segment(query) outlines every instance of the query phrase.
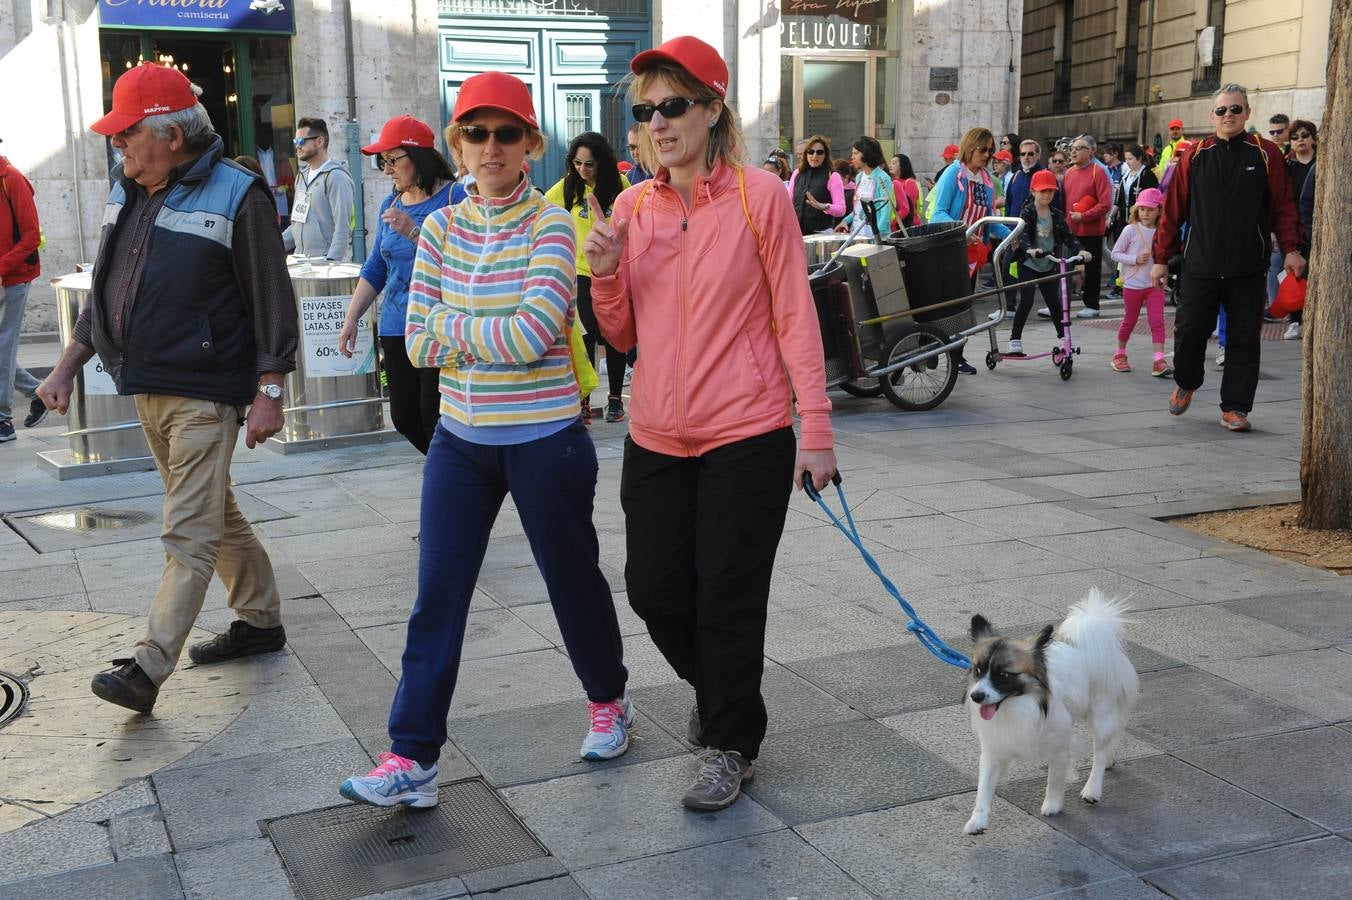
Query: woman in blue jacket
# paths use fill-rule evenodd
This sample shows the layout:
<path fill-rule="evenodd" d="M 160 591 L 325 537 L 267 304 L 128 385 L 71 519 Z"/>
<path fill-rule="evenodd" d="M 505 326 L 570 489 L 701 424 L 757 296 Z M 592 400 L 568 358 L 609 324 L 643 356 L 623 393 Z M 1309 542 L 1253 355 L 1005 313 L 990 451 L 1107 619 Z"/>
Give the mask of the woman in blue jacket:
<path fill-rule="evenodd" d="M 439 416 L 438 369 L 417 369 L 410 363 L 405 346 L 405 325 L 409 286 L 422 220 L 438 209 L 458 203 L 468 195 L 454 179 L 454 171 L 435 148 L 432 128 L 407 114 L 387 121 L 376 143 L 361 148 L 365 155 L 379 154 L 385 171 L 391 176 L 393 190 L 382 202 L 372 248 L 363 267 L 339 337 L 339 350 L 347 357 L 353 356 L 359 322 L 383 289 L 384 293 L 378 316 L 378 333 L 386 376 L 391 416 L 395 429 L 426 456 Z"/>
<path fill-rule="evenodd" d="M 959 141 L 959 160 L 944 170 L 933 190 L 934 202 L 930 223 L 950 221 L 971 225 L 980 219 L 992 215 L 995 195 L 994 179 L 987 168 L 995 151 L 994 137 L 988 129 L 977 127 L 968 130 Z M 973 233 L 968 239 L 969 276 L 974 290 L 977 274 L 989 255 L 987 240 L 1001 240 L 1009 234 L 1009 229 L 1003 225 L 991 224 Z M 975 374 L 977 370 L 961 357 L 958 368 L 961 374 Z"/>

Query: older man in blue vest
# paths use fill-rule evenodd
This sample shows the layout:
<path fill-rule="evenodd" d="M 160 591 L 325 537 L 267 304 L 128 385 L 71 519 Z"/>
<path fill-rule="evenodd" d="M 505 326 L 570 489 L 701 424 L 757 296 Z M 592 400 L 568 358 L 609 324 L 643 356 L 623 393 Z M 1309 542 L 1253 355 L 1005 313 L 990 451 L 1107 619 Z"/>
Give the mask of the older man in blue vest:
<path fill-rule="evenodd" d="M 252 449 L 283 426 L 282 381 L 293 367 L 297 341 L 296 311 L 273 201 L 265 181 L 223 157 L 223 145 L 189 80 L 174 69 L 147 63 L 125 72 L 114 85 L 111 112 L 91 126 L 123 154 L 105 208 L 91 294 L 57 366 L 37 391 L 50 410 L 67 411 L 76 373 L 97 352 L 121 394 L 134 396 L 138 414 L 165 488 L 163 544 L 167 561 L 151 606 L 146 634 L 113 669 L 94 676 L 91 688 L 101 699 L 145 714 L 154 706 L 160 686 L 173 672 L 214 573 L 220 576 L 236 619 L 226 632 L 189 650 L 199 665 L 283 648 L 285 641 L 278 590 L 270 560 L 236 503 L 230 485 L 230 462 L 241 426 L 247 425 L 246 444 Z"/>

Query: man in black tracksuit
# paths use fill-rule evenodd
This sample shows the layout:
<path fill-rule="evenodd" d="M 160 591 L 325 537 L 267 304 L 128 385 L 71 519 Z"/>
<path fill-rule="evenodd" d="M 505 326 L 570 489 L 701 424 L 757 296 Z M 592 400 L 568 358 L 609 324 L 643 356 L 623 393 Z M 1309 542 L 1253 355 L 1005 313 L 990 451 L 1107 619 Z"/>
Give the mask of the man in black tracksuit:
<path fill-rule="evenodd" d="M 1168 278 L 1168 259 L 1181 252 L 1184 256 L 1183 292 L 1175 322 L 1175 390 L 1170 400 L 1170 413 L 1180 415 L 1188 408 L 1194 392 L 1202 385 L 1207 344 L 1222 306 L 1227 312 L 1226 363 L 1221 383 L 1221 425 L 1233 431 L 1247 431 L 1259 373 L 1261 328 L 1270 253 L 1269 235 L 1276 233 L 1287 271 L 1302 275 L 1306 264 L 1299 251 L 1299 224 L 1289 177 L 1279 150 L 1274 143 L 1244 131 L 1250 111 L 1245 87 L 1228 83 L 1214 95 L 1210 116 L 1216 132 L 1184 151 L 1177 163 L 1152 248 L 1152 278 L 1163 287 Z M 1189 226 L 1186 243 L 1181 239 L 1181 225 Z"/>

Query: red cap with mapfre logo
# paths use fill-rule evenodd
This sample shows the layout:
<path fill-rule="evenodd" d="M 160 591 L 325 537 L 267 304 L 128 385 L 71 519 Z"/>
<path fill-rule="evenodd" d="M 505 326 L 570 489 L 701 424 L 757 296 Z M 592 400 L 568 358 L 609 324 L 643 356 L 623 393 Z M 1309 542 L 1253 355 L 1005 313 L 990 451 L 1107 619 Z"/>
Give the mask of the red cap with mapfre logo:
<path fill-rule="evenodd" d="M 655 65 L 664 62 L 674 63 L 689 72 L 694 78 L 714 91 L 719 98 L 725 98 L 728 87 L 729 74 L 727 65 L 715 48 L 696 37 L 686 35 L 672 38 L 655 48 L 640 53 L 631 60 L 631 71 L 638 75 Z"/>
<path fill-rule="evenodd" d="M 145 62 L 124 73 L 114 84 L 112 94 L 112 110 L 89 127 L 95 132 L 108 137 L 132 127 L 146 117 L 179 111 L 195 106 L 199 102 L 190 81 L 178 69 L 149 62 Z"/>
<path fill-rule="evenodd" d="M 411 147 L 432 148 L 435 142 L 435 138 L 431 128 L 426 124 L 410 115 L 404 114 L 388 120 L 383 126 L 378 139 L 374 143 L 361 147 L 361 153 L 368 155 L 382 153 L 400 146 Z"/>
<path fill-rule="evenodd" d="M 525 82 L 512 75 L 496 71 L 489 71 L 471 76 L 460 85 L 451 120 L 458 122 L 475 110 L 486 108 L 499 110 L 516 116 L 532 128 L 540 128 L 529 89 Z"/>

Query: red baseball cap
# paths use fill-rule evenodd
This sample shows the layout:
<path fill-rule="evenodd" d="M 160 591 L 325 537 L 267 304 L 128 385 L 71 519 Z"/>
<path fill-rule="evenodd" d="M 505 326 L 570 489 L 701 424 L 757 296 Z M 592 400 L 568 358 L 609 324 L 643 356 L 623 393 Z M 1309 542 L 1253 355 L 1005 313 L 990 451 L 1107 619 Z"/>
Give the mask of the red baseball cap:
<path fill-rule="evenodd" d="M 662 62 L 670 62 L 680 66 L 722 98 L 726 98 L 729 76 L 727 64 L 712 46 L 695 37 L 686 35 L 673 38 L 654 48 L 640 53 L 631 60 L 630 70 L 637 75 Z"/>
<path fill-rule="evenodd" d="M 955 159 L 959 155 L 960 149 L 958 145 L 950 144 L 945 146 L 942 152 L 942 157 L 947 160 Z"/>
<path fill-rule="evenodd" d="M 458 121 L 473 111 L 486 108 L 500 110 L 516 116 L 533 128 L 539 129 L 539 125 L 528 86 L 520 79 L 502 72 L 490 71 L 472 76 L 464 81 L 459 90 L 452 116 L 452 121 Z"/>
<path fill-rule="evenodd" d="M 382 153 L 400 146 L 430 148 L 434 146 L 435 139 L 432 129 L 426 124 L 410 115 L 405 114 L 390 119 L 385 123 L 377 140 L 373 143 L 361 148 L 362 154 L 371 155 Z"/>
<path fill-rule="evenodd" d="M 132 127 L 146 117 L 179 111 L 198 105 L 198 99 L 190 81 L 177 69 L 151 62 L 144 62 L 122 74 L 114 84 L 112 94 L 112 110 L 89 127 L 95 132 L 109 137 Z"/>
<path fill-rule="evenodd" d="M 1013 156 L 1009 151 L 1001 150 L 994 155 L 994 159 L 1009 163 L 1013 163 Z"/>
<path fill-rule="evenodd" d="M 1171 129 L 1174 128 L 1184 128 L 1184 124 L 1181 119 L 1174 119 L 1170 120 L 1167 127 Z"/>
<path fill-rule="evenodd" d="M 1057 190 L 1059 187 L 1056 177 L 1053 173 L 1045 169 L 1041 169 L 1033 174 L 1030 185 L 1031 190 L 1035 192 L 1045 190 Z"/>

